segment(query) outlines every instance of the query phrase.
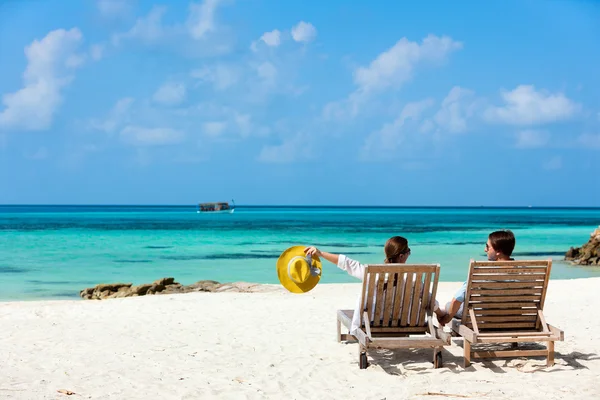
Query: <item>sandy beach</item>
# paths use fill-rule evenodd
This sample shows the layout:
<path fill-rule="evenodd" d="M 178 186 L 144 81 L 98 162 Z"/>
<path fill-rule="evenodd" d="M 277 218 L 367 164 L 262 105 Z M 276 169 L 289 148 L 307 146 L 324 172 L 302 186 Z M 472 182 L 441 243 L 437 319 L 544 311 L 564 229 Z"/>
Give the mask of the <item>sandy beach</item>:
<path fill-rule="evenodd" d="M 590 399 L 600 397 L 600 321 L 591 310 L 598 303 L 597 290 L 600 278 L 551 281 L 545 310 L 547 321 L 565 331 L 565 342 L 556 342 L 556 364 L 548 369 L 544 359 L 503 359 L 475 363 L 467 369 L 462 368 L 462 340 L 457 338 L 443 351 L 444 367 L 436 370 L 431 365 L 431 350 L 381 351 L 371 353 L 369 369 L 359 370 L 356 344 L 336 343 L 335 311 L 340 308 L 352 308 L 361 284 L 321 284 L 308 294 L 294 295 L 277 286 L 264 285 L 260 293 L 198 293 L 153 296 L 99 301 L 0 302 L 1 333 L 0 338 L 0 399 L 45 399 L 68 398 L 115 399 L 206 399 L 313 399 L 336 398 L 377 399 L 439 399 L 446 398 L 499 399 Z M 440 283 L 438 299 L 444 301 L 450 297 L 459 283 Z M 70 396 L 56 392 L 62 389 L 75 392 Z"/>

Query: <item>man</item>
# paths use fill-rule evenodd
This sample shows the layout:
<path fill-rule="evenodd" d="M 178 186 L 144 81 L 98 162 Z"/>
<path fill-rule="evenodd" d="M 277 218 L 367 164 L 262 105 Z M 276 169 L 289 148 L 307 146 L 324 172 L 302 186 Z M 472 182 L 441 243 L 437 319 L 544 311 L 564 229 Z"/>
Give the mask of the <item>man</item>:
<path fill-rule="evenodd" d="M 512 261 L 511 256 L 515 246 L 515 238 L 513 233 L 509 230 L 493 231 L 489 236 L 485 248 L 486 255 L 489 261 Z M 452 300 L 448 303 L 443 311 L 445 315 L 438 319 L 439 323 L 443 326 L 454 318 L 462 318 L 463 306 L 466 294 L 467 282 L 465 281 L 459 290 L 455 294 Z"/>

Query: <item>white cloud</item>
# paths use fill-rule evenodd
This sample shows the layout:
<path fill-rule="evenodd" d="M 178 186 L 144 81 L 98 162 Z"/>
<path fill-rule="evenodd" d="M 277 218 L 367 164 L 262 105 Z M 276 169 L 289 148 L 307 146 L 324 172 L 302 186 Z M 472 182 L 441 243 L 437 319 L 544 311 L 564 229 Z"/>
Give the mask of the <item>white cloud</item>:
<path fill-rule="evenodd" d="M 273 31 L 263 33 L 259 39 L 251 43 L 250 49 L 254 52 L 259 52 L 259 45 L 262 41 L 266 46 L 271 47 L 278 47 L 281 43 L 282 32 L 277 29 L 271 30 Z"/>
<path fill-rule="evenodd" d="M 425 111 L 431 108 L 435 102 L 431 99 L 426 99 L 421 101 L 409 103 L 405 105 L 400 114 L 392 123 L 387 123 L 379 130 L 371 133 L 366 139 L 361 151 L 360 159 L 365 160 L 377 160 L 393 158 L 394 151 L 405 142 L 409 135 L 418 135 L 422 128 L 422 124 L 419 124 Z"/>
<path fill-rule="evenodd" d="M 43 160 L 49 157 L 49 153 L 46 147 L 39 147 L 34 153 L 25 155 L 26 158 L 32 160 Z"/>
<path fill-rule="evenodd" d="M 125 32 L 117 33 L 112 36 L 112 45 L 118 46 L 128 41 L 136 41 L 148 46 L 189 58 L 193 58 L 222 55 L 233 50 L 233 33 L 225 26 L 219 26 L 214 19 L 217 6 L 226 2 L 223 0 L 206 0 L 200 3 L 191 3 L 186 20 L 165 21 L 167 8 L 163 6 L 153 6 L 148 14 L 137 19 L 132 28 Z"/>
<path fill-rule="evenodd" d="M 215 30 L 216 28 L 214 19 L 216 10 L 222 0 L 205 0 L 201 3 L 192 3 L 190 6 L 190 14 L 187 23 L 190 36 L 196 40 L 204 38 L 206 34 Z"/>
<path fill-rule="evenodd" d="M 90 47 L 90 56 L 94 61 L 98 61 L 99 60 L 103 57 L 104 53 L 104 46 L 100 44 L 95 44 Z"/>
<path fill-rule="evenodd" d="M 263 147 L 258 157 L 258 161 L 266 163 L 273 163 L 280 164 L 291 163 L 299 161 L 309 160 L 313 157 L 313 153 L 308 142 L 308 137 L 303 134 L 298 134 L 295 136 L 287 139 L 276 145 L 267 145 Z"/>
<path fill-rule="evenodd" d="M 554 157 L 546 161 L 542 164 L 542 168 L 546 170 L 557 170 L 562 168 L 563 164 L 562 157 L 560 156 L 554 156 Z"/>
<path fill-rule="evenodd" d="M 359 67 L 354 74 L 354 81 L 362 92 L 370 92 L 382 90 L 389 88 L 397 88 L 412 78 L 414 68 L 421 62 L 438 61 L 445 59 L 452 52 L 462 48 L 462 44 L 446 36 L 441 37 L 430 35 L 424 39 L 420 45 L 405 38 L 400 39 L 394 46 L 382 53 L 366 67 Z"/>
<path fill-rule="evenodd" d="M 167 82 L 157 89 L 153 96 L 153 100 L 158 103 L 166 105 L 176 105 L 181 103 L 185 99 L 186 95 L 186 88 L 184 84 L 179 82 Z"/>
<path fill-rule="evenodd" d="M 264 126 L 255 125 L 252 121 L 251 114 L 241 114 L 234 112 L 233 122 L 239 131 L 241 137 L 247 137 L 251 136 L 262 137 L 269 135 L 271 131 L 268 127 Z"/>
<path fill-rule="evenodd" d="M 584 146 L 585 148 L 590 149 L 600 149 L 600 134 L 581 134 L 577 139 L 577 143 Z"/>
<path fill-rule="evenodd" d="M 557 93 L 553 94 L 546 91 L 536 91 L 534 85 L 520 85 L 513 90 L 502 92 L 502 97 L 505 103 L 505 106 L 491 106 L 485 112 L 484 117 L 490 122 L 495 122 L 516 125 L 532 125 L 549 123 L 568 119 L 574 116 L 580 109 L 580 105 L 574 102 L 561 93 Z"/>
<path fill-rule="evenodd" d="M 199 80 L 202 82 L 207 82 L 212 84 L 215 90 L 224 90 L 234 85 L 239 81 L 241 73 L 237 67 L 230 66 L 222 64 L 218 64 L 213 67 L 205 67 L 191 71 L 190 75 L 194 78 Z"/>
<path fill-rule="evenodd" d="M 126 32 L 113 35 L 112 41 L 114 45 L 119 45 L 123 39 L 132 39 L 139 40 L 146 43 L 150 43 L 155 42 L 163 37 L 166 33 L 166 28 L 163 26 L 162 19 L 166 11 L 166 7 L 162 6 L 154 6 L 146 16 L 138 18 L 132 28 Z"/>
<path fill-rule="evenodd" d="M 268 62 L 263 62 L 256 67 L 257 74 L 265 84 L 274 84 L 277 77 L 278 72 L 276 67 L 272 63 Z"/>
<path fill-rule="evenodd" d="M 238 114 L 236 113 L 234 117 L 234 121 L 238 128 L 240 132 L 241 136 L 245 137 L 249 135 L 252 131 L 253 126 L 252 123 L 251 119 L 251 115 L 247 114 Z"/>
<path fill-rule="evenodd" d="M 181 143 L 185 135 L 181 131 L 169 128 L 145 128 L 137 126 L 130 126 L 132 125 L 126 127 L 120 132 L 121 140 L 126 143 L 134 146 L 138 146 L 142 147 L 147 146 L 156 146 Z"/>
<path fill-rule="evenodd" d="M 524 149 L 527 148 L 540 148 L 546 146 L 548 143 L 550 138 L 549 133 L 545 131 L 535 130 L 524 130 L 517 133 L 516 142 L 515 147 Z"/>
<path fill-rule="evenodd" d="M 260 40 L 261 40 L 267 45 L 271 47 L 276 47 L 280 45 L 281 41 L 281 32 L 276 29 L 270 32 L 266 32 L 261 36 Z"/>
<path fill-rule="evenodd" d="M 227 127 L 227 123 L 226 122 L 218 121 L 210 121 L 212 122 L 207 122 L 203 124 L 203 132 L 208 135 L 213 137 L 217 137 L 221 135 Z"/>
<path fill-rule="evenodd" d="M 419 132 L 424 133 L 429 133 L 433 131 L 435 129 L 436 125 L 432 120 L 428 119 L 421 124 L 421 125 L 419 129 Z"/>
<path fill-rule="evenodd" d="M 315 27 L 310 23 L 302 21 L 296 25 L 291 29 L 292 38 L 297 42 L 302 42 L 306 43 L 314 40 L 317 35 L 317 31 Z"/>
<path fill-rule="evenodd" d="M 446 98 L 442 102 L 440 110 L 435 114 L 434 119 L 441 130 L 453 133 L 459 133 L 467 130 L 467 120 L 474 115 L 476 106 L 476 100 L 474 100 L 474 92 L 470 90 L 455 86 L 450 91 Z"/>
<path fill-rule="evenodd" d="M 112 133 L 121 126 L 125 124 L 129 121 L 131 107 L 134 102 L 134 98 L 126 97 L 118 100 L 109 113 L 108 117 L 103 121 L 91 121 L 91 128 L 104 131 L 108 133 Z"/>
<path fill-rule="evenodd" d="M 35 40 L 25 48 L 25 54 L 28 62 L 27 67 L 23 75 L 24 87 L 16 92 L 3 95 L 2 100 L 5 109 L 0 112 L 0 128 L 7 128 L 31 130 L 45 130 L 51 125 L 54 115 L 63 101 L 61 90 L 73 80 L 73 70 L 83 62 L 83 57 L 76 52 L 82 41 L 82 34 L 76 27 L 69 30 L 60 29 L 49 32 L 42 40 Z"/>
<path fill-rule="evenodd" d="M 445 60 L 450 53 L 462 48 L 462 43 L 455 41 L 451 38 L 446 36 L 439 37 L 434 35 L 429 35 L 420 43 L 412 42 L 405 38 L 400 39 L 395 45 L 380 54 L 367 66 L 357 68 L 354 72 L 354 82 L 357 88 L 345 101 L 330 103 L 324 107 L 324 114 L 326 118 L 343 118 L 356 116 L 361 106 L 372 94 L 392 89 L 398 89 L 413 77 L 414 71 L 417 66 L 428 63 L 437 63 Z"/>
<path fill-rule="evenodd" d="M 126 14 L 131 10 L 132 4 L 132 0 L 97 0 L 96 4 L 98 9 L 103 16 L 108 17 L 118 17 L 122 16 Z"/>

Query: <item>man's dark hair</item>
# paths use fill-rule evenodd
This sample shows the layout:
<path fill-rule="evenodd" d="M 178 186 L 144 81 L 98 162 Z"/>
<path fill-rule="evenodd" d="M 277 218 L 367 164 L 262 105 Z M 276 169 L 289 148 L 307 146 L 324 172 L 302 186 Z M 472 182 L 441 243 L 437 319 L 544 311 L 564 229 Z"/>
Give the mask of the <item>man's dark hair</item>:
<path fill-rule="evenodd" d="M 514 234 L 509 230 L 501 230 L 493 232 L 489 235 L 489 239 L 493 249 L 497 252 L 501 252 L 503 254 L 510 257 L 514 249 L 516 240 Z"/>

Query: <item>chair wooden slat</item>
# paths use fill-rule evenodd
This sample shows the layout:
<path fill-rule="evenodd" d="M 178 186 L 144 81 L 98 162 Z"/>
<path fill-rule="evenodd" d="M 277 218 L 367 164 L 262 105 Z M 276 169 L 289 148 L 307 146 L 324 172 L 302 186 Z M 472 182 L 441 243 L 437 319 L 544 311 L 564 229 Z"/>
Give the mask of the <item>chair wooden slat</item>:
<path fill-rule="evenodd" d="M 416 326 L 421 306 L 420 301 L 422 297 L 423 282 L 422 281 L 423 277 L 423 273 L 415 273 L 415 282 L 412 301 L 410 311 L 410 315 L 408 323 L 411 326 Z"/>
<path fill-rule="evenodd" d="M 385 274 L 380 273 L 377 280 L 376 291 L 374 295 L 375 306 L 375 310 L 371 320 L 374 322 L 370 325 L 374 327 L 381 326 L 382 320 L 382 311 L 386 293 L 388 291 L 384 291 Z M 373 276 L 374 274 L 370 275 Z"/>
<path fill-rule="evenodd" d="M 397 290 L 397 273 L 391 273 L 388 277 L 387 287 L 385 301 L 382 312 L 383 312 L 383 321 L 382 325 L 385 327 L 389 326 L 390 322 L 393 317 L 393 308 L 392 310 L 393 299 L 396 294 Z"/>
<path fill-rule="evenodd" d="M 412 300 L 413 282 L 413 278 L 414 274 L 412 272 L 405 275 L 407 275 L 406 279 L 406 283 L 404 291 L 402 310 L 401 317 L 401 321 L 399 325 L 403 326 L 407 326 L 408 322 L 408 316 L 409 312 L 410 304 Z"/>
<path fill-rule="evenodd" d="M 501 261 L 480 261 L 472 260 L 471 264 L 474 268 L 485 267 L 499 268 L 504 268 L 508 266 L 527 268 L 534 266 L 541 266 L 546 267 L 548 264 L 548 260 L 523 260 Z"/>
<path fill-rule="evenodd" d="M 472 277 L 472 282 L 479 282 L 500 281 L 513 280 L 519 282 L 526 282 L 535 281 L 544 282 L 545 278 L 545 273 L 535 273 L 537 274 L 529 273 L 499 274 L 484 274 L 474 273 Z"/>
<path fill-rule="evenodd" d="M 490 290 L 499 289 L 538 289 L 538 291 L 542 289 L 544 284 L 543 280 L 538 281 L 522 282 L 516 281 L 508 281 L 500 282 L 502 281 L 492 282 L 487 281 L 481 282 L 477 281 L 472 283 L 472 289 L 486 289 Z"/>
<path fill-rule="evenodd" d="M 487 315 L 483 316 L 476 316 L 477 324 L 483 324 L 489 322 L 493 323 L 508 322 L 517 322 L 524 321 L 533 322 L 537 321 L 537 315 L 500 315 L 502 316 L 494 315 L 492 316 Z M 467 321 L 471 321 L 471 317 L 467 317 Z"/>
<path fill-rule="evenodd" d="M 471 296 L 475 295 L 490 296 L 500 296 L 504 295 L 507 296 L 530 295 L 540 295 L 543 289 L 539 288 L 529 289 L 479 289 L 473 288 L 471 291 Z"/>
<path fill-rule="evenodd" d="M 424 286 L 423 293 L 423 298 L 421 307 L 418 318 L 417 325 L 424 325 L 425 323 L 426 311 L 431 301 L 431 288 L 432 276 L 434 276 L 434 273 L 430 272 L 425 274 Z M 436 277 L 432 278 L 435 279 Z"/>
<path fill-rule="evenodd" d="M 376 285 L 377 275 L 369 272 L 365 274 L 368 280 L 368 284 L 367 289 L 363 296 L 363 300 L 366 298 L 364 311 L 366 311 L 370 317 L 369 321 L 364 321 L 365 324 L 370 324 L 372 320 L 372 315 L 374 303 L 374 293 Z"/>
<path fill-rule="evenodd" d="M 533 301 L 516 301 L 514 302 L 492 302 L 478 303 L 470 302 L 471 307 L 476 310 L 493 309 L 499 309 L 522 308 L 533 308 L 537 309 L 539 302 Z"/>
<path fill-rule="evenodd" d="M 503 309 L 474 309 L 475 316 L 505 315 L 537 315 L 538 309 L 536 308 L 525 308 L 519 307 L 521 308 Z"/>
<path fill-rule="evenodd" d="M 471 296 L 469 299 L 469 304 L 474 303 L 483 303 L 506 302 L 512 302 L 510 301 L 518 302 L 522 302 L 527 301 L 531 302 L 534 301 L 541 302 L 541 294 L 536 295 L 521 295 L 487 296 Z"/>
<path fill-rule="evenodd" d="M 393 303 L 391 318 L 391 325 L 394 327 L 398 327 L 400 322 L 400 318 L 398 316 L 400 315 L 403 298 L 403 295 L 406 282 L 405 279 L 406 273 L 397 273 L 398 280 L 396 286 L 396 291 Z"/>
<path fill-rule="evenodd" d="M 494 274 L 498 273 L 503 274 L 508 274 L 515 273 L 513 274 L 532 273 L 537 273 L 545 275 L 547 270 L 546 268 L 534 267 L 528 268 L 530 267 L 491 267 L 489 268 L 478 268 L 473 270 L 473 275 L 486 274 Z"/>

